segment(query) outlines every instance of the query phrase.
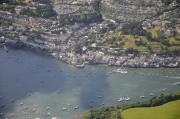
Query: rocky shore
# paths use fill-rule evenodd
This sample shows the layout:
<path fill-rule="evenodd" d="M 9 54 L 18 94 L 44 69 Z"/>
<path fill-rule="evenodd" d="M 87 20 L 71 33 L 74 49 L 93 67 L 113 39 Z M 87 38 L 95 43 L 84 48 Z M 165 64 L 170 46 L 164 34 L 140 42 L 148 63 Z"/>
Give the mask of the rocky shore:
<path fill-rule="evenodd" d="M 130 54 L 129 56 L 114 56 L 106 55 L 96 52 L 88 52 L 87 54 L 81 55 L 77 54 L 73 54 L 74 56 L 72 57 L 65 54 L 58 53 L 54 54 L 51 54 L 53 57 L 59 60 L 61 60 L 69 64 L 71 64 L 78 67 L 81 66 L 80 68 L 86 65 L 87 64 L 105 64 L 109 66 L 113 66 L 135 68 L 158 68 L 162 67 L 175 68 L 175 67 L 179 68 L 180 66 L 180 57 L 171 57 L 169 56 L 165 57 L 159 56 L 155 54 L 149 55 L 148 56 L 144 55 L 134 56 Z"/>

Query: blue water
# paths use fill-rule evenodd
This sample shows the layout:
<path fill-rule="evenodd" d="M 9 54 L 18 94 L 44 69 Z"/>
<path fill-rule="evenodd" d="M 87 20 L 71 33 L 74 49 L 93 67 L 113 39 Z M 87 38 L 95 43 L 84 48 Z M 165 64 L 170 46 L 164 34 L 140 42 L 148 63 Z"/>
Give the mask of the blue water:
<path fill-rule="evenodd" d="M 52 117 L 56 117 L 59 119 L 75 119 L 79 117 L 81 113 L 92 108 L 102 107 L 104 103 L 104 106 L 108 106 L 120 104 L 121 103 L 117 102 L 118 98 L 125 96 L 131 97 L 131 102 L 144 100 L 139 97 L 139 96 L 143 95 L 150 99 L 149 93 L 153 93 L 157 95 L 163 92 L 175 92 L 180 91 L 180 86 L 173 85 L 173 83 L 180 81 L 180 69 L 166 69 L 162 68 L 156 69 L 128 69 L 128 74 L 124 74 L 112 73 L 112 70 L 117 68 L 115 67 L 109 67 L 101 65 L 88 66 L 83 69 L 78 69 L 72 66 L 45 56 L 44 56 L 27 51 L 11 49 L 7 53 L 2 49 L 0 49 L 0 113 L 4 113 L 8 119 L 35 119 L 35 117 L 39 117 L 43 119 L 51 119 Z M 75 111 L 74 107 L 78 106 L 80 108 Z"/>

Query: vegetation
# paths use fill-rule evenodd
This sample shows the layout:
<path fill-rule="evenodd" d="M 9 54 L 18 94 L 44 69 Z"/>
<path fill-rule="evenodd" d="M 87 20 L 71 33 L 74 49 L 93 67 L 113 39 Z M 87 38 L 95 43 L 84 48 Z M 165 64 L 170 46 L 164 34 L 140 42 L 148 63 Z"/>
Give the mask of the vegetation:
<path fill-rule="evenodd" d="M 101 14 L 107 18 L 110 19 L 116 20 L 117 15 L 116 12 L 110 9 L 105 8 L 101 7 L 103 8 L 100 8 L 104 10 L 101 10 Z"/>
<path fill-rule="evenodd" d="M 48 18 L 56 15 L 56 12 L 54 11 L 50 1 L 48 0 L 37 0 L 39 4 L 40 3 L 45 5 L 33 5 L 29 6 L 29 5 L 31 1 L 32 0 L 10 0 L 5 2 L 8 3 L 3 5 L 1 3 L 0 8 L 0 10 L 7 11 L 12 12 L 10 13 L 15 13 L 15 9 L 17 5 L 18 5 L 22 6 L 23 10 L 22 8 L 21 14 L 30 16 L 35 17 L 39 17 Z"/>
<path fill-rule="evenodd" d="M 75 44 L 74 48 L 73 48 L 75 52 L 81 54 L 82 52 L 82 48 L 81 44 L 77 43 L 78 44 Z"/>
<path fill-rule="evenodd" d="M 76 22 L 82 22 L 86 23 L 95 22 L 101 20 L 101 15 L 97 13 L 93 13 L 91 14 L 77 14 L 67 15 L 61 16 L 60 23 L 62 25 L 68 24 L 72 24 Z"/>
<path fill-rule="evenodd" d="M 142 26 L 142 21 L 127 22 L 123 23 L 119 21 L 117 17 L 119 13 L 114 9 L 112 9 L 105 5 L 101 4 L 100 0 L 97 0 L 91 4 L 85 3 L 87 4 L 77 4 L 79 8 L 76 12 L 71 14 L 65 15 L 61 15 L 59 21 L 61 27 L 67 24 L 82 23 L 88 23 L 101 21 L 103 15 L 106 18 L 115 20 L 117 24 L 116 25 L 108 26 L 104 28 L 97 30 L 96 35 L 101 37 L 91 37 L 91 42 L 89 43 L 89 47 L 92 43 L 96 43 L 97 40 L 101 39 L 105 40 L 97 45 L 96 49 L 105 48 L 105 49 L 112 48 L 117 51 L 116 55 L 120 55 L 126 53 L 126 54 L 130 53 L 139 54 L 149 54 L 153 53 L 162 54 L 171 54 L 180 55 L 180 37 L 175 31 L 170 29 L 170 35 L 166 36 L 164 32 L 163 32 L 157 27 L 152 25 L 149 29 L 149 27 L 145 30 Z M 29 4 L 31 0 L 6 0 L 7 4 L 4 5 L 0 4 L 0 10 L 6 11 L 10 11 L 11 13 L 15 13 L 15 9 L 17 5 L 22 6 L 19 14 L 27 15 L 33 17 L 40 17 L 47 18 L 56 16 L 56 12 L 53 10 L 53 6 L 51 6 L 51 0 L 35 0 L 42 5 L 37 4 L 35 5 Z M 167 6 L 173 2 L 179 2 L 179 0 L 161 0 L 164 5 L 160 6 L 163 10 L 161 11 L 163 15 L 165 10 L 170 11 L 171 7 Z M 178 22 L 175 17 L 173 21 L 169 18 L 166 20 L 170 22 L 167 27 L 174 28 Z M 114 0 L 119 4 L 127 1 L 121 0 Z M 174 10 L 179 8 L 173 8 Z M 76 52 L 80 52 L 77 49 Z"/>
<path fill-rule="evenodd" d="M 94 110 L 89 111 L 91 112 L 85 112 L 82 117 L 81 119 L 121 119 L 121 112 L 120 108 L 119 110 L 114 107 L 108 107 L 110 108 L 105 108 Z"/>
<path fill-rule="evenodd" d="M 15 6 L 14 5 L 10 5 L 4 4 L 5 5 L 1 4 L 0 5 L 0 10 L 4 11 L 8 11 L 12 13 L 15 13 Z"/>
<path fill-rule="evenodd" d="M 131 34 L 120 31 L 115 31 L 107 30 L 110 32 L 106 32 L 106 29 L 103 33 L 101 37 L 102 39 L 106 39 L 106 40 L 100 47 L 108 48 L 112 48 L 119 49 L 120 53 L 121 52 L 125 51 L 125 53 L 133 53 L 131 52 L 142 54 L 150 54 L 153 52 L 159 54 L 172 54 L 179 55 L 180 53 L 176 51 L 178 51 L 180 47 L 179 46 L 180 42 L 178 34 L 177 36 L 168 37 L 168 38 L 163 37 L 162 33 L 159 31 L 154 29 L 150 29 L 145 35 L 138 35 L 135 33 L 134 35 L 133 33 Z"/>
<path fill-rule="evenodd" d="M 13 5 L 26 5 L 31 1 L 29 0 L 10 0 L 6 3 Z"/>
<path fill-rule="evenodd" d="M 117 107 L 111 106 L 113 107 L 104 107 L 99 109 L 93 110 L 88 111 L 90 112 L 85 112 L 82 117 L 82 119 L 123 119 L 121 118 L 125 119 L 127 118 L 123 118 L 124 115 L 121 116 L 122 111 L 125 111 L 131 108 L 144 107 L 150 107 L 159 106 L 168 102 L 178 100 L 180 99 L 180 93 L 176 93 L 172 94 L 162 94 L 159 96 L 154 97 L 151 99 L 143 102 L 131 103 L 123 105 L 115 106 Z M 174 107 L 172 107 L 170 108 L 176 109 L 178 106 Z"/>
<path fill-rule="evenodd" d="M 24 8 L 21 12 L 21 14 L 22 14 L 34 17 L 41 17 L 46 18 L 51 17 L 56 15 L 56 14 L 52 8 L 52 6 L 50 5 L 45 5 L 45 6 L 31 7 Z"/>
<path fill-rule="evenodd" d="M 174 2 L 175 2 L 179 3 L 180 1 L 178 0 L 160 0 L 166 5 L 168 5 Z"/>
<path fill-rule="evenodd" d="M 162 106 L 146 108 L 134 108 L 128 109 L 122 112 L 122 115 L 123 119 L 176 119 L 180 117 L 180 109 L 179 111 L 180 104 L 180 100 L 176 101 L 175 101 L 162 105 Z"/>
<path fill-rule="evenodd" d="M 129 23 L 123 26 L 122 31 L 124 34 L 130 34 L 142 36 L 145 35 L 146 31 L 142 29 L 141 23 L 136 22 L 138 23 L 135 22 L 133 23 Z"/>
<path fill-rule="evenodd" d="M 100 12 L 100 0 L 98 0 L 94 2 L 93 1 L 92 5 L 94 9 L 96 12 Z"/>

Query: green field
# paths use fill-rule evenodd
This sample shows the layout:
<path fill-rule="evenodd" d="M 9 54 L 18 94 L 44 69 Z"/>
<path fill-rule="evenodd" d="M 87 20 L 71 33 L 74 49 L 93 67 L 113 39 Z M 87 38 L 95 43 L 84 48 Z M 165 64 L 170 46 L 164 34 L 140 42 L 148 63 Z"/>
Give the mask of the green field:
<path fill-rule="evenodd" d="M 123 119 L 180 119 L 180 100 L 176 101 L 170 102 L 160 106 L 155 107 L 139 108 L 134 108 L 128 109 L 123 112 L 122 111 L 122 115 Z"/>

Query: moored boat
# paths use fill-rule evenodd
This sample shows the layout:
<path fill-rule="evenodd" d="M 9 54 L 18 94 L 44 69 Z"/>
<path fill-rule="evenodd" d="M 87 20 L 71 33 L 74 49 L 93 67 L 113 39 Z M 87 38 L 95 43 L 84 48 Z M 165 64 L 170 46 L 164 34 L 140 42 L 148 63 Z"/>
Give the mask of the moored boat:
<path fill-rule="evenodd" d="M 128 101 L 132 98 L 128 97 L 121 97 L 116 101 L 120 102 L 124 101 Z"/>
<path fill-rule="evenodd" d="M 116 69 L 112 71 L 115 72 L 123 74 L 127 74 L 129 72 L 127 70 L 120 68 Z"/>
<path fill-rule="evenodd" d="M 62 110 L 65 111 L 68 109 L 64 107 L 63 106 Z"/>
<path fill-rule="evenodd" d="M 140 96 L 140 98 L 145 98 L 145 96 Z"/>
<path fill-rule="evenodd" d="M 79 109 L 79 106 L 75 106 L 74 109 L 75 110 Z"/>
<path fill-rule="evenodd" d="M 84 68 L 85 66 L 84 62 L 83 64 L 76 64 L 75 66 L 78 68 Z"/>

